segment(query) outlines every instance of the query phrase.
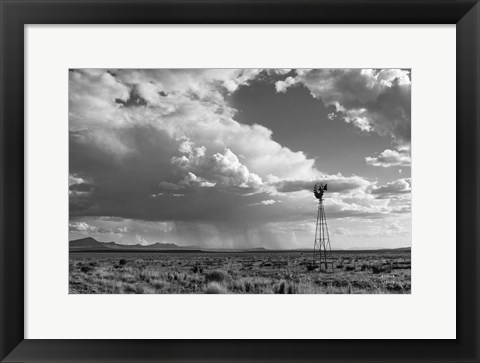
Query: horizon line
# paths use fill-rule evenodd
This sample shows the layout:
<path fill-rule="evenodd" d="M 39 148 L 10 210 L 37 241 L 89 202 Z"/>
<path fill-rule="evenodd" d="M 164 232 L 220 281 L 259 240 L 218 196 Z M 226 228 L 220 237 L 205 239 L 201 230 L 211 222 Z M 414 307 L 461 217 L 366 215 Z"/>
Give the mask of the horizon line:
<path fill-rule="evenodd" d="M 261 246 L 245 248 L 214 247 L 205 247 L 193 245 L 179 245 L 175 243 L 171 242 L 154 242 L 150 244 L 146 245 L 138 244 L 126 244 L 118 243 L 114 241 L 105 242 L 99 241 L 93 237 L 87 235 L 86 237 L 69 240 L 69 243 L 72 242 L 88 238 L 91 238 L 97 242 L 106 244 L 113 243 L 120 246 L 131 247 L 140 247 L 147 248 L 150 246 L 161 244 L 160 245 L 172 244 L 182 249 L 191 248 L 195 250 L 227 250 L 235 251 L 242 250 L 246 251 L 250 250 L 261 249 L 268 251 L 313 251 L 313 248 L 309 247 L 287 248 L 278 248 L 274 249 L 268 248 Z M 362 251 L 387 250 L 391 250 L 411 248 L 413 246 L 404 246 L 400 247 L 357 247 L 338 249 L 331 249 L 331 251 Z"/>

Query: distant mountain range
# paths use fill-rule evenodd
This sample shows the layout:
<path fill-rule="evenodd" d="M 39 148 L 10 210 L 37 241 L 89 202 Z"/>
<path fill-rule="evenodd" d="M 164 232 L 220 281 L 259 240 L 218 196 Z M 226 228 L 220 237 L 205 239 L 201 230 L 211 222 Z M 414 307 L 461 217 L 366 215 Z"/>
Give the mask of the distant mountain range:
<path fill-rule="evenodd" d="M 179 246 L 175 244 L 171 243 L 155 243 L 148 245 L 139 245 L 141 244 L 130 245 L 118 244 L 114 242 L 100 242 L 91 237 L 87 237 L 81 239 L 73 240 L 69 242 L 69 250 L 73 252 L 103 251 L 116 251 L 114 250 L 123 251 L 148 250 L 200 250 L 201 248 L 197 246 Z"/>
<path fill-rule="evenodd" d="M 246 249 L 226 249 L 204 248 L 197 246 L 180 246 L 173 243 L 155 243 L 148 245 L 142 245 L 138 244 L 130 245 L 119 244 L 114 242 L 100 242 L 91 237 L 88 237 L 80 239 L 69 241 L 69 252 L 120 252 L 165 251 L 199 251 L 222 252 L 235 252 L 248 251 L 257 252 L 268 251 L 273 252 L 281 250 L 271 250 L 261 247 Z M 363 251 L 410 251 L 411 247 L 403 247 L 405 248 L 383 249 L 366 249 Z M 360 252 L 363 250 L 357 249 L 350 250 L 337 250 L 334 252 Z M 293 249 L 289 251 L 306 252 L 312 251 L 311 249 Z"/>

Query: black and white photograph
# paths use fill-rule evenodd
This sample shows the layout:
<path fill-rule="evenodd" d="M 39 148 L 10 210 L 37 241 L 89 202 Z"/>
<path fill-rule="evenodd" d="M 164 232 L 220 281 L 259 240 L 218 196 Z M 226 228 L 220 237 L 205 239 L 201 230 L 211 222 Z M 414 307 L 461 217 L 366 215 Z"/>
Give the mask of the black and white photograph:
<path fill-rule="evenodd" d="M 410 294 L 412 233 L 411 208 L 411 97 L 412 73 L 410 69 L 373 68 L 293 69 L 88 69 L 68 69 L 69 215 L 69 294 Z"/>

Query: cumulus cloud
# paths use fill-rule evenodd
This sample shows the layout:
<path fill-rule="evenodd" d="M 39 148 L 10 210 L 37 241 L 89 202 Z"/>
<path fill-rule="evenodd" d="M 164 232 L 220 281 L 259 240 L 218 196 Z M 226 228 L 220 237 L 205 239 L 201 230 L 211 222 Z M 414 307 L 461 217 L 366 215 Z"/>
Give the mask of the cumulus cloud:
<path fill-rule="evenodd" d="M 147 245 L 151 244 L 150 242 L 146 240 L 143 236 L 137 234 L 136 236 L 135 234 L 135 244 L 143 245 Z"/>
<path fill-rule="evenodd" d="M 88 183 L 84 178 L 77 174 L 69 174 L 69 186 L 82 184 L 86 184 Z"/>
<path fill-rule="evenodd" d="M 83 221 L 75 221 L 69 223 L 69 230 L 79 232 L 84 234 L 95 233 L 109 233 L 109 231 L 102 228 L 96 227 L 98 226 L 91 225 Z"/>
<path fill-rule="evenodd" d="M 402 166 L 407 167 L 411 166 L 411 159 L 410 152 L 405 150 L 399 150 L 401 151 L 386 149 L 382 153 L 375 157 L 366 157 L 366 163 L 369 165 L 388 168 L 387 167 L 397 166 L 395 167 Z"/>
<path fill-rule="evenodd" d="M 191 172 L 188 172 L 187 176 L 180 182 L 181 185 L 192 186 L 196 186 L 210 188 L 215 186 L 216 182 L 209 181 L 196 175 Z"/>
<path fill-rule="evenodd" d="M 217 152 L 210 156 L 207 155 L 207 150 L 205 146 L 196 147 L 189 139 L 184 138 L 179 147 L 179 151 L 185 155 L 172 158 L 172 164 L 187 172 L 187 174 L 180 184 L 185 185 L 190 185 L 195 184 L 201 187 L 214 187 L 215 185 L 228 186 L 243 188 L 257 188 L 262 184 L 262 180 L 259 176 L 252 172 L 244 165 L 239 160 L 237 156 L 229 148 L 225 148 L 222 153 Z"/>
<path fill-rule="evenodd" d="M 113 232 L 114 233 L 122 234 L 127 233 L 128 229 L 128 228 L 124 226 L 125 227 L 120 227 L 116 228 Z"/>
<path fill-rule="evenodd" d="M 88 193 L 92 191 L 93 187 L 92 180 L 89 178 L 73 173 L 75 174 L 69 174 L 69 194 L 80 195 Z"/>
<path fill-rule="evenodd" d="M 411 193 L 411 178 L 402 178 L 388 183 L 384 185 L 376 187 L 373 187 L 371 193 L 374 194 L 396 194 Z"/>
<path fill-rule="evenodd" d="M 226 148 L 223 153 L 217 153 L 212 156 L 212 170 L 214 174 L 222 184 L 236 186 L 243 188 L 256 187 L 262 184 L 262 179 L 257 175 L 249 171 L 247 167 L 240 162 L 238 158 L 230 149 Z"/>
<path fill-rule="evenodd" d="M 411 90 L 410 71 L 400 69 L 319 69 L 309 70 L 296 70 L 296 77 L 289 77 L 283 81 L 278 81 L 275 86 L 278 92 L 285 92 L 290 87 L 300 84 L 310 90 L 312 96 L 321 100 L 327 106 L 332 106 L 335 110 L 328 116 L 333 119 L 337 118 L 354 125 L 363 131 L 379 133 L 379 135 L 391 137 L 398 145 L 410 144 L 411 122 L 411 108 L 410 104 Z"/>
<path fill-rule="evenodd" d="M 277 202 L 277 201 L 270 199 L 271 200 L 266 200 L 259 202 L 263 205 L 271 205 Z"/>
<path fill-rule="evenodd" d="M 281 80 L 276 82 L 275 85 L 276 91 L 280 93 L 285 93 L 289 87 L 293 85 L 297 82 L 295 78 L 291 77 L 287 77 L 285 80 Z"/>
<path fill-rule="evenodd" d="M 129 107 L 115 101 L 117 93 L 103 103 L 115 116 L 97 116 L 94 124 L 86 111 L 94 106 L 83 102 L 81 107 L 75 107 L 75 117 L 71 114 L 71 130 L 79 130 L 78 141 L 85 143 L 94 143 L 105 151 L 118 156 L 131 154 L 137 147 L 132 139 L 126 135 L 133 127 L 148 126 L 164 131 L 172 139 L 181 139 L 188 153 L 188 139 L 208 149 L 212 153 L 222 153 L 226 147 L 236 155 L 241 155 L 247 168 L 258 175 L 274 173 L 281 177 L 291 177 L 295 175 L 302 177 L 315 173 L 313 166 L 315 161 L 307 158 L 302 152 L 294 152 L 272 140 L 272 131 L 260 125 L 246 125 L 232 119 L 236 111 L 226 103 L 217 86 L 231 83 L 226 81 L 232 72 L 183 72 L 157 71 L 153 72 L 121 70 L 116 72 L 116 82 L 124 81 L 127 90 L 136 89 L 141 82 L 157 85 L 169 94 L 165 97 L 160 96 L 156 103 Z M 71 88 L 82 94 L 88 94 L 99 78 L 89 78 L 80 71 L 74 71 L 70 81 Z M 239 76 L 234 77 L 234 84 L 243 84 L 258 72 L 240 72 Z M 76 105 L 76 98 L 72 94 L 71 103 Z M 94 104 L 96 99 L 93 95 L 89 100 Z M 123 99 L 128 99 L 129 95 L 124 95 Z M 86 82 L 94 83 L 87 87 Z M 87 132 L 93 128 L 96 132 Z M 108 98 L 102 93 L 103 99 Z"/>
<path fill-rule="evenodd" d="M 154 94 L 162 92 L 166 94 L 175 93 L 190 93 L 200 98 L 222 98 L 220 94 L 222 90 L 230 93 L 235 91 L 239 86 L 247 84 L 258 75 L 262 71 L 259 69 L 162 69 L 161 71 L 153 69 L 121 69 L 113 71 L 118 79 L 124 83 L 137 86 L 142 97 L 150 99 L 154 99 Z"/>
<path fill-rule="evenodd" d="M 267 206 L 272 205 L 276 203 L 277 203 L 281 202 L 276 200 L 270 199 L 268 200 L 263 200 L 257 203 L 250 204 L 251 206 L 262 205 Z"/>
<path fill-rule="evenodd" d="M 123 114 L 115 104 L 115 100 L 117 99 L 126 101 L 129 97 L 130 93 L 129 87 L 116 79 L 112 74 L 104 70 L 96 69 L 84 69 L 82 70 L 71 70 L 69 73 L 69 126 L 70 130 L 84 129 L 86 127 L 94 127 L 105 123 L 122 124 L 126 121 Z"/>
<path fill-rule="evenodd" d="M 120 226 L 112 228 L 106 228 L 94 225 L 89 223 L 85 221 L 70 221 L 69 224 L 69 231 L 74 232 L 78 232 L 86 235 L 93 234 L 106 234 L 110 233 L 117 234 L 124 234 L 128 232 L 128 228 L 125 226 Z"/>

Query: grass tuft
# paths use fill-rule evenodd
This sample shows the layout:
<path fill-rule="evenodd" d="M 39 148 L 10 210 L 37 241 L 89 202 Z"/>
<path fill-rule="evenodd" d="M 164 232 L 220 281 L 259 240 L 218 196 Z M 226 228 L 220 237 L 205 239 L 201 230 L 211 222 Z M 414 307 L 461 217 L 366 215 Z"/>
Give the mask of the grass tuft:
<path fill-rule="evenodd" d="M 216 270 L 206 274 L 205 278 L 206 282 L 216 282 L 221 283 L 226 282 L 230 278 L 229 274 L 225 271 L 221 270 Z"/>
<path fill-rule="evenodd" d="M 220 284 L 216 282 L 211 282 L 206 286 L 205 291 L 205 293 L 208 294 L 226 294 L 227 292 L 226 288 Z"/>

